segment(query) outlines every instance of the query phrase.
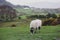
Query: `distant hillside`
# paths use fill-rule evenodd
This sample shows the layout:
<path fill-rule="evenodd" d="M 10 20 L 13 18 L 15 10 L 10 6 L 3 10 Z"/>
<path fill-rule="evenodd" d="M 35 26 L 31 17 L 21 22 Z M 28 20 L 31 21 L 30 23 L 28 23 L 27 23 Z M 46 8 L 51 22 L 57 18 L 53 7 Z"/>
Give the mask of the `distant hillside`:
<path fill-rule="evenodd" d="M 51 13 L 51 14 L 55 13 L 56 14 L 60 14 L 60 8 L 55 9 L 51 9 L 41 8 L 43 9 L 31 7 L 27 9 L 23 8 L 19 7 L 21 8 L 17 8 L 15 9 L 19 12 L 18 15 L 22 15 L 20 14 L 25 15 L 46 15 L 47 13 Z"/>
<path fill-rule="evenodd" d="M 14 7 L 14 5 L 10 3 L 5 0 L 0 0 L 0 6 L 3 5 L 7 5 L 13 7 Z"/>
<path fill-rule="evenodd" d="M 22 5 L 24 6 L 20 5 L 14 5 L 9 2 L 5 0 L 0 0 L 0 7 L 2 5 L 6 5 L 10 6 L 14 8 L 29 8 L 29 6 Z"/>
<path fill-rule="evenodd" d="M 33 8 L 31 9 L 35 12 L 46 13 L 60 13 L 60 8 L 53 9 L 45 8 L 40 8 L 42 9 L 38 8 Z"/>
<path fill-rule="evenodd" d="M 0 0 L 0 7 L 2 5 L 6 5 L 10 6 L 14 8 L 18 11 L 19 14 L 25 14 L 23 15 L 28 14 L 28 15 L 32 14 L 30 15 L 35 14 L 39 14 L 37 15 L 41 14 L 52 13 L 59 13 L 60 15 L 60 8 L 52 9 L 46 8 L 48 9 L 44 8 L 40 8 L 30 7 L 26 5 L 14 5 L 9 2 L 5 0 Z"/>
<path fill-rule="evenodd" d="M 24 6 L 20 5 L 15 5 L 15 8 L 31 8 L 29 6 L 23 5 Z"/>

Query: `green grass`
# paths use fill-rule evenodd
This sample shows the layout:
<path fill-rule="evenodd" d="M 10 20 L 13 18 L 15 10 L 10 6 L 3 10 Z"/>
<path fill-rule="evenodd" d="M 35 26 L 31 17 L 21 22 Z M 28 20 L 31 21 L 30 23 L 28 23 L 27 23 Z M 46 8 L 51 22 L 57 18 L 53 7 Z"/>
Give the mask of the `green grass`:
<path fill-rule="evenodd" d="M 32 35 L 31 35 L 31 33 L 29 32 L 30 29 L 29 29 L 29 24 L 28 23 L 19 23 L 17 24 L 17 27 L 2 27 L 0 28 L 0 40 L 40 40 L 41 39 L 41 40 L 53 40 L 57 38 L 60 38 L 60 25 L 57 25 L 57 26 L 42 26 L 41 30 L 36 32 L 38 32 Z M 8 24 L 6 23 L 5 26 L 8 26 L 6 24 Z M 9 22 L 8 22 L 9 23 Z M 10 23 L 11 24 L 11 23 Z"/>
<path fill-rule="evenodd" d="M 20 19 L 26 19 L 27 18 L 26 15 L 24 15 L 20 17 L 22 18 Z"/>

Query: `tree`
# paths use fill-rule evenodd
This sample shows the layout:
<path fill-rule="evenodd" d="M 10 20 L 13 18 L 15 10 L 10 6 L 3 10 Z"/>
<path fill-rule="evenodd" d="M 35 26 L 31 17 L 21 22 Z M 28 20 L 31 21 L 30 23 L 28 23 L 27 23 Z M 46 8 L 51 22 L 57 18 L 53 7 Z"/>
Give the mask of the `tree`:
<path fill-rule="evenodd" d="M 21 17 L 18 17 L 18 19 L 21 19 Z"/>
<path fill-rule="evenodd" d="M 46 16 L 44 15 L 39 15 L 39 18 L 46 18 Z"/>
<path fill-rule="evenodd" d="M 56 14 L 52 14 L 52 18 L 57 18 L 57 15 Z"/>
<path fill-rule="evenodd" d="M 51 16 L 51 13 L 49 13 L 45 16 L 48 18 L 52 17 Z"/>
<path fill-rule="evenodd" d="M 47 18 L 53 17 L 51 18 L 57 18 L 57 15 L 53 13 L 51 13 L 53 14 L 49 13 L 45 16 L 47 16 Z"/>

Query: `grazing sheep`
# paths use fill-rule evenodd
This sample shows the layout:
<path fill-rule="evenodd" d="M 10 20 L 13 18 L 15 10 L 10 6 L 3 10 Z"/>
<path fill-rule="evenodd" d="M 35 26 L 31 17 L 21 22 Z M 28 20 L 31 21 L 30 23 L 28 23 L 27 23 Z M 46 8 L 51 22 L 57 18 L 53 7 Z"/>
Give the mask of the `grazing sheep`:
<path fill-rule="evenodd" d="M 38 19 L 34 20 L 32 20 L 30 24 L 30 31 L 31 33 L 35 33 L 37 29 L 38 30 L 39 28 L 39 31 L 42 25 L 42 21 Z"/>

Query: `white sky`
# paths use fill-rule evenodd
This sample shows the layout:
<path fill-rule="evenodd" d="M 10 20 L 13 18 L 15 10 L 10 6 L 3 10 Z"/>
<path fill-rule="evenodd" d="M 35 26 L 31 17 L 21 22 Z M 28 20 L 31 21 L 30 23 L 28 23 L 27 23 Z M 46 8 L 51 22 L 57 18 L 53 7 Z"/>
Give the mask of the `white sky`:
<path fill-rule="evenodd" d="M 8 1 L 15 5 L 18 5 L 16 4 L 21 5 L 27 5 L 31 6 L 32 3 L 32 7 L 34 3 L 40 2 L 44 2 L 55 3 L 59 3 L 60 1 L 60 0 L 6 0 Z M 36 4 L 35 6 L 37 6 Z"/>

